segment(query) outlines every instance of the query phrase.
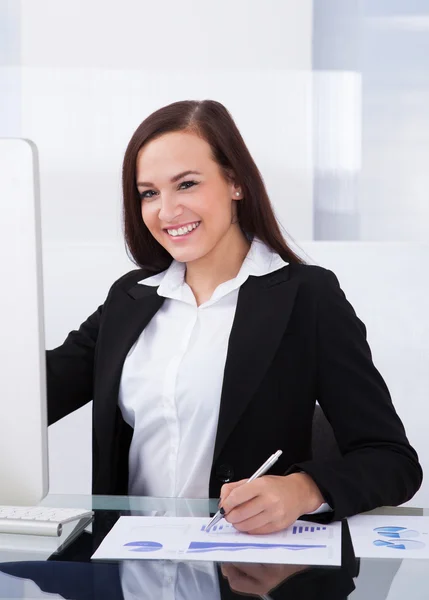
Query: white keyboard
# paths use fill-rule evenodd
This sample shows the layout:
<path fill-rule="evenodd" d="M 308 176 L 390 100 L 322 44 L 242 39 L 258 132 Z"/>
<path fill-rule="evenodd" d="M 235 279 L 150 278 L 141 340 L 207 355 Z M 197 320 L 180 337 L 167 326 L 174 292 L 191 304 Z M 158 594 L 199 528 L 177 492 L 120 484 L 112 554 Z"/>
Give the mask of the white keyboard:
<path fill-rule="evenodd" d="M 61 536 L 63 524 L 84 518 L 90 518 L 93 514 L 93 510 L 70 508 L 59 508 L 43 507 L 0 506 L 0 534 L 20 534 L 44 536 Z"/>

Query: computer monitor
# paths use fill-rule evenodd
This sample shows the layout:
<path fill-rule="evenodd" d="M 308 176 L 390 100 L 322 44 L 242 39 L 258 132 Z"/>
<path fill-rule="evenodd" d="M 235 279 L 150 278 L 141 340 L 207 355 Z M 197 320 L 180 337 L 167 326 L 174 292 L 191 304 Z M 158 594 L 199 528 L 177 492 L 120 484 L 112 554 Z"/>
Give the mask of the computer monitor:
<path fill-rule="evenodd" d="M 0 323 L 1 327 L 0 360 L 0 505 L 36 505 L 48 492 L 48 481 L 47 418 L 43 305 L 39 184 L 37 152 L 35 144 L 26 139 L 0 138 Z"/>

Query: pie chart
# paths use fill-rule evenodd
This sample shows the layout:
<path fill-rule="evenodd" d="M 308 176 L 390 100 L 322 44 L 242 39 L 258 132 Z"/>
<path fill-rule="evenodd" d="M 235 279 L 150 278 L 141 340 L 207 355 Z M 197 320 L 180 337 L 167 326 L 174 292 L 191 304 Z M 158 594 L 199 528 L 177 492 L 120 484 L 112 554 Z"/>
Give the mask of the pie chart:
<path fill-rule="evenodd" d="M 138 552 L 153 552 L 162 549 L 163 545 L 161 543 L 152 541 L 135 541 L 124 544 L 124 546 L 129 548 L 131 551 Z"/>

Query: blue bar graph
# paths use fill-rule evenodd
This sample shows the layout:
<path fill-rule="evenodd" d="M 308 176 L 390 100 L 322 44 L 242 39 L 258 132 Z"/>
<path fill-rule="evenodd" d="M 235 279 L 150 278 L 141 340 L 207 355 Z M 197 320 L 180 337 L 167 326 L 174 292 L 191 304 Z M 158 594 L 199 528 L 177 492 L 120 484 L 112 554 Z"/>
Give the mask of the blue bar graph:
<path fill-rule="evenodd" d="M 314 526 L 304 526 L 306 527 L 300 526 L 293 526 L 292 530 L 292 534 L 295 535 L 301 534 L 305 532 L 309 532 L 313 533 L 319 531 L 324 531 L 328 528 L 326 527 Z"/>

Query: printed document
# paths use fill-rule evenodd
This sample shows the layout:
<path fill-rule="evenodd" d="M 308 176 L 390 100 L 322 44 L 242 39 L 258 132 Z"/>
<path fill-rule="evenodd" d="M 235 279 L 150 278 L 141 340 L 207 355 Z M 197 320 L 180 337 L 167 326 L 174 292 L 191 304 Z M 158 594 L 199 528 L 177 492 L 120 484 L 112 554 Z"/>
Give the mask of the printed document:
<path fill-rule="evenodd" d="M 115 524 L 92 557 L 94 559 L 151 559 L 185 560 L 194 561 L 246 562 L 340 566 L 341 562 L 341 523 L 323 525 L 302 521 L 298 521 L 286 530 L 268 535 L 252 535 L 240 532 L 224 520 L 206 531 L 210 518 L 188 517 L 162 517 L 122 516 Z"/>
<path fill-rule="evenodd" d="M 417 516 L 362 515 L 358 515 L 348 519 L 351 536 L 356 557 L 371 558 L 418 558 L 425 559 L 429 558 L 429 517 Z"/>

